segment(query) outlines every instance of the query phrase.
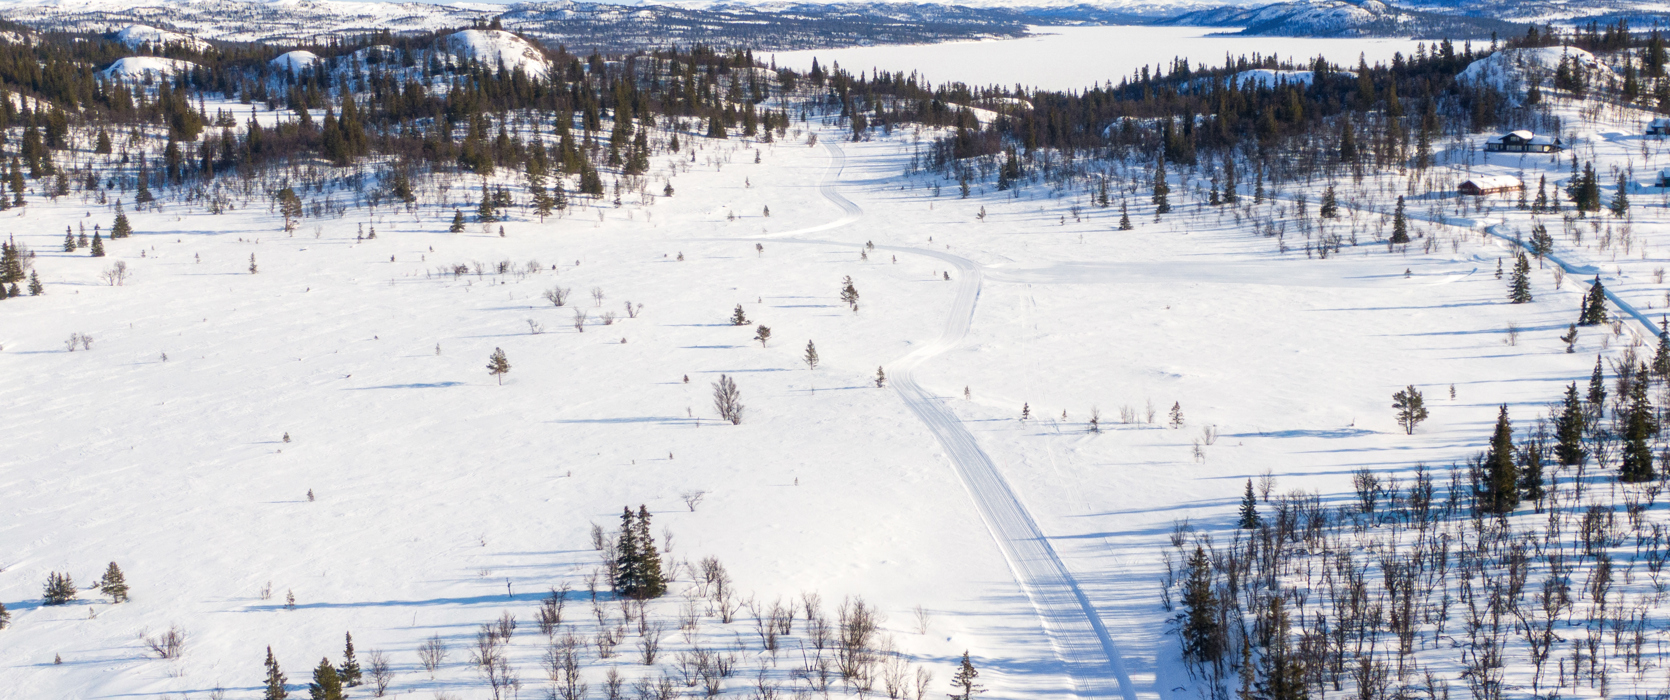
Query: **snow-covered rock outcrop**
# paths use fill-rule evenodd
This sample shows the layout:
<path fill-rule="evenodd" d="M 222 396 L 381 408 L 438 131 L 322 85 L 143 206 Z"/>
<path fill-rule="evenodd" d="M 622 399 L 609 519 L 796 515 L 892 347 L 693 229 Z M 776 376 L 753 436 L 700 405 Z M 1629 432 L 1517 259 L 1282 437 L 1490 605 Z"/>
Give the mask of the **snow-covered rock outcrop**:
<path fill-rule="evenodd" d="M 531 77 L 543 77 L 549 72 L 549 64 L 543 54 L 533 44 L 508 31 L 469 29 L 446 36 L 444 44 L 446 50 L 462 57 L 475 59 L 490 69 L 496 69 L 501 62 L 509 72 L 520 68 Z"/>
<path fill-rule="evenodd" d="M 142 57 L 128 57 L 120 59 L 98 74 L 103 78 L 122 80 L 144 80 L 156 78 L 167 78 L 179 73 L 189 72 L 198 66 L 190 61 L 144 56 Z"/>

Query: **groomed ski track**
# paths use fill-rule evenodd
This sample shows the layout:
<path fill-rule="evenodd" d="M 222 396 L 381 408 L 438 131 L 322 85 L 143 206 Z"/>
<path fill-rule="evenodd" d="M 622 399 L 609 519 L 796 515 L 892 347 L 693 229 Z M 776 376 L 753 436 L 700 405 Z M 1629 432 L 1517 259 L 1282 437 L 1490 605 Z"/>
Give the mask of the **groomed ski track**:
<path fill-rule="evenodd" d="M 961 345 L 969 330 L 982 287 L 982 267 L 969 259 L 939 251 L 912 247 L 876 246 L 880 250 L 933 257 L 956 268 L 957 295 L 939 336 L 885 367 L 894 390 L 937 439 L 1008 564 L 1015 579 L 1033 607 L 1078 698 L 1117 697 L 1138 700 L 1120 653 L 1096 610 L 990 456 L 981 449 L 972 434 L 940 398 L 917 383 L 914 370 L 930 360 Z M 842 216 L 831 222 L 772 235 L 773 240 L 847 246 L 851 243 L 803 238 L 807 234 L 837 229 L 860 220 L 864 209 L 838 192 L 837 183 L 847 157 L 840 145 L 824 142 L 832 160 L 817 184 L 821 195 L 842 210 Z"/>

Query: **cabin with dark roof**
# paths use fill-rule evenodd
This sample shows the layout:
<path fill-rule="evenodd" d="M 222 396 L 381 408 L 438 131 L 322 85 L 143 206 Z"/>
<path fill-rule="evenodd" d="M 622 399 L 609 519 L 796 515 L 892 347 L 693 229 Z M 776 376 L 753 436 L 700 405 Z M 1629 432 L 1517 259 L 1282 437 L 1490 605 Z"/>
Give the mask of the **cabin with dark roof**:
<path fill-rule="evenodd" d="M 1486 139 L 1485 150 L 1491 152 L 1550 153 L 1562 150 L 1562 142 L 1558 137 L 1539 136 L 1528 130 L 1518 130 Z"/>

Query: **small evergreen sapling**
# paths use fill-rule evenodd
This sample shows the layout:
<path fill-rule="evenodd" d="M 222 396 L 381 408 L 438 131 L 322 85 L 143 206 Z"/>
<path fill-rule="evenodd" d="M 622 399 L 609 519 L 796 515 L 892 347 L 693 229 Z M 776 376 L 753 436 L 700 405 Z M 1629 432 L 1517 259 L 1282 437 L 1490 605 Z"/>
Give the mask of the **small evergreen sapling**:
<path fill-rule="evenodd" d="M 1402 390 L 1395 393 L 1393 407 L 1396 411 L 1397 424 L 1406 431 L 1406 435 L 1412 435 L 1413 431 L 1417 425 L 1428 417 L 1428 412 L 1424 405 L 1424 398 L 1420 391 L 1411 385 Z"/>
<path fill-rule="evenodd" d="M 805 354 L 803 360 L 808 366 L 809 370 L 815 370 L 820 360 L 817 350 L 813 341 L 809 340 L 807 345 Z"/>
<path fill-rule="evenodd" d="M 503 350 L 496 347 L 490 358 L 487 368 L 490 374 L 496 377 L 498 384 L 502 386 L 502 377 L 510 371 L 511 366 Z"/>
<path fill-rule="evenodd" d="M 768 327 L 762 324 L 757 326 L 756 334 L 754 340 L 761 342 L 762 348 L 766 346 L 771 336 L 771 329 Z"/>
<path fill-rule="evenodd" d="M 282 672 L 270 646 L 268 646 L 266 659 L 264 663 L 266 671 L 264 700 L 286 700 L 288 693 L 285 686 L 287 678 Z"/>
<path fill-rule="evenodd" d="M 985 689 L 975 682 L 979 673 L 970 660 L 969 654 L 966 650 L 961 658 L 958 669 L 951 682 L 953 687 L 957 692 L 947 695 L 952 700 L 972 700 L 976 695 L 986 693 Z"/>
<path fill-rule="evenodd" d="M 10 625 L 11 615 L 2 602 L 0 603 L 0 631 Z"/>
<path fill-rule="evenodd" d="M 1174 402 L 1174 406 L 1170 409 L 1169 418 L 1169 426 L 1174 429 L 1182 427 L 1185 423 L 1184 416 L 1180 406 L 1180 402 Z"/>
<path fill-rule="evenodd" d="M 1608 322 L 1608 314 L 1605 304 L 1606 300 L 1604 288 L 1597 274 L 1585 297 L 1578 322 L 1579 326 L 1588 326 L 1604 324 Z"/>
<path fill-rule="evenodd" d="M 877 388 L 881 388 L 885 386 L 887 379 L 883 367 L 879 366 L 874 380 Z"/>
<path fill-rule="evenodd" d="M 95 235 L 91 243 L 90 254 L 91 257 L 105 257 L 105 249 L 99 232 L 95 230 Z"/>
<path fill-rule="evenodd" d="M 1245 490 L 1240 509 L 1238 528 L 1250 530 L 1256 529 L 1261 525 L 1261 520 L 1256 508 L 1256 500 L 1252 483 L 1249 478 L 1246 482 Z"/>
<path fill-rule="evenodd" d="M 737 304 L 730 319 L 730 323 L 735 326 L 740 326 L 747 325 L 749 322 L 741 305 Z"/>
<path fill-rule="evenodd" d="M 117 207 L 117 214 L 111 230 L 111 240 L 129 237 L 132 233 L 132 228 L 128 218 L 122 210 L 119 201 Z"/>
<path fill-rule="evenodd" d="M 1525 253 L 1521 252 L 1517 255 L 1510 285 L 1510 302 L 1517 304 L 1531 302 L 1533 298 L 1530 287 L 1529 275 L 1530 269 L 1528 259 Z"/>
<path fill-rule="evenodd" d="M 309 686 L 310 700 L 345 700 L 342 688 L 342 680 L 327 658 L 322 658 L 320 663 L 315 669 L 313 675 L 313 681 Z"/>
<path fill-rule="evenodd" d="M 258 267 L 255 255 L 252 253 L 249 260 L 248 270 L 250 274 L 258 274 Z"/>
<path fill-rule="evenodd" d="M 465 229 L 466 221 L 460 209 L 455 209 L 455 213 L 448 230 L 451 233 L 462 233 Z"/>
<path fill-rule="evenodd" d="M 1396 202 L 1393 220 L 1393 233 L 1389 241 L 1392 244 L 1406 244 L 1410 242 L 1407 218 L 1405 212 L 1405 204 L 1403 196 L 1399 196 Z"/>
<path fill-rule="evenodd" d="M 853 312 L 858 312 L 858 306 L 859 294 L 850 276 L 845 276 L 843 282 L 843 287 L 841 291 L 840 297 L 843 303 L 847 303 Z"/>
<path fill-rule="evenodd" d="M 99 591 L 108 596 L 116 603 L 126 602 L 129 598 L 129 592 L 123 573 L 115 562 L 110 562 L 102 578 L 98 583 Z"/>
<path fill-rule="evenodd" d="M 362 671 L 357 661 L 351 633 L 345 633 L 345 647 L 343 664 L 338 671 L 338 675 L 344 685 L 351 687 L 360 685 L 362 681 Z"/>

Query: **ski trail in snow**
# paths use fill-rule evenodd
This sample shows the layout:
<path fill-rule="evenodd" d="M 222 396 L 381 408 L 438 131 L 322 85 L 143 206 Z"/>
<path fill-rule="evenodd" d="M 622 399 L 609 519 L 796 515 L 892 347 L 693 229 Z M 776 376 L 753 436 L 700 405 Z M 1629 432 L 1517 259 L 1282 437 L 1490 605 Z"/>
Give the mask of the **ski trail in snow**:
<path fill-rule="evenodd" d="M 893 388 L 941 444 L 1008 564 L 1016 580 L 1034 608 L 1078 697 L 1118 697 L 1136 700 L 1136 694 L 1117 647 L 1096 610 L 995 463 L 946 404 L 915 381 L 914 370 L 927 361 L 961 344 L 969 330 L 982 285 L 982 267 L 969 259 L 939 251 L 910 247 L 876 246 L 884 250 L 932 257 L 950 263 L 958 272 L 957 296 L 939 337 L 909 353 L 887 367 Z M 863 209 L 839 193 L 835 185 L 845 164 L 845 153 L 838 144 L 823 143 L 833 159 L 818 183 L 821 195 L 842 209 L 843 217 L 829 223 L 774 235 L 782 237 L 835 229 L 861 218 Z M 839 242 L 804 240 L 810 243 L 835 243 Z"/>

